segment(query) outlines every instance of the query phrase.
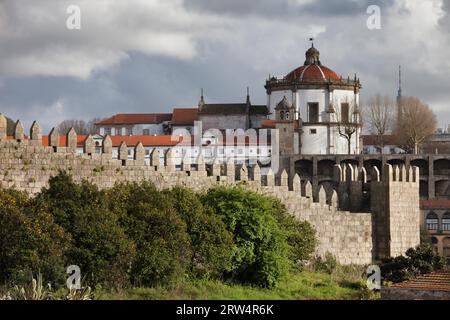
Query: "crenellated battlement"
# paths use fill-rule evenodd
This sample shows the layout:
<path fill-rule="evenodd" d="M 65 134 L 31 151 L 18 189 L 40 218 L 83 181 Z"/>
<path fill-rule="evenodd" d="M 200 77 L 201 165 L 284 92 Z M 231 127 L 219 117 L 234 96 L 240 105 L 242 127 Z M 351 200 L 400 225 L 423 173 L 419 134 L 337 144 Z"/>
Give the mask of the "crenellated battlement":
<path fill-rule="evenodd" d="M 412 216 L 419 210 L 418 195 L 419 168 L 386 167 L 383 177 L 375 166 L 369 177 L 365 168 L 342 164 L 335 167 L 335 177 L 332 187 L 320 185 L 314 188 L 310 180 L 295 174 L 291 176 L 284 170 L 276 174 L 270 169 L 262 168 L 257 164 L 249 167 L 229 161 L 225 164 L 215 160 L 212 164 L 206 164 L 201 154 L 193 162 L 191 157 L 184 157 L 180 166 L 175 164 L 172 150 L 168 149 L 162 156 L 158 149 L 153 149 L 146 162 L 144 146 L 139 142 L 134 146 L 128 146 L 123 141 L 118 148 L 117 160 L 112 158 L 113 148 L 111 137 L 105 136 L 100 151 L 96 146 L 92 136 L 86 136 L 82 142 L 73 128 L 63 136 L 55 127 L 44 138 L 38 121 L 33 122 L 29 136 L 25 136 L 22 123 L 17 121 L 13 136 L 6 136 L 6 123 L 0 114 L 0 186 L 26 191 L 33 195 L 48 186 L 48 180 L 62 170 L 71 174 L 75 182 L 87 180 L 101 188 L 112 188 L 116 183 L 150 181 L 161 189 L 185 186 L 198 191 L 203 191 L 218 185 L 241 185 L 257 192 L 278 198 L 294 216 L 312 223 L 317 231 L 319 241 L 318 254 L 332 253 L 343 264 L 355 263 L 362 264 L 370 263 L 375 256 L 406 250 L 405 245 L 415 244 L 415 220 Z M 404 219 L 408 220 L 408 232 L 403 239 L 396 234 L 406 230 L 396 227 Z M 134 148 L 133 158 L 129 156 L 129 147 Z"/>

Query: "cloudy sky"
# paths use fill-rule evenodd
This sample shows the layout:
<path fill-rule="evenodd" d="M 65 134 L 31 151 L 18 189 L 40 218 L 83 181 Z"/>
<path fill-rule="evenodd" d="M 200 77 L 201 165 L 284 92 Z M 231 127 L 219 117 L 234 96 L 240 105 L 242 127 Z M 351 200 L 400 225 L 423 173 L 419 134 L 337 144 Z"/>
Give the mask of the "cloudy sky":
<path fill-rule="evenodd" d="M 305 50 L 309 47 L 308 38 L 315 37 L 315 45 L 321 52 L 321 62 L 345 77 L 357 73 L 363 84 L 363 99 L 377 93 L 396 97 L 398 65 L 403 67 L 403 95 L 415 95 L 429 104 L 438 115 L 440 127 L 450 122 L 450 0 L 123 0 L 0 0 L 0 111 L 15 119 L 20 118 L 28 126 L 32 120 L 38 119 L 46 130 L 67 118 L 82 118 L 105 117 L 115 113 L 168 112 L 175 106 L 192 106 L 198 103 L 200 88 L 204 88 L 207 102 L 236 102 L 245 100 L 246 87 L 251 86 L 252 103 L 265 103 L 264 83 L 269 74 L 282 76 L 303 63 Z M 81 30 L 70 30 L 66 27 L 67 7 L 76 3 L 81 9 Z M 369 5 L 378 5 L 381 9 L 381 30 L 369 30 L 366 23 L 369 16 L 366 11 Z"/>

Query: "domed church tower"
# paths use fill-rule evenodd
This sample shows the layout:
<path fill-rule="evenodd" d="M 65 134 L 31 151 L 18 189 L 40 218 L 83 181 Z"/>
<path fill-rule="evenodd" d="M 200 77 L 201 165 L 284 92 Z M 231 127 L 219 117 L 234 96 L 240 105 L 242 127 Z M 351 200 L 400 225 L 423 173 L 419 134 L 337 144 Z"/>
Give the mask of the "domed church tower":
<path fill-rule="evenodd" d="M 360 146 L 361 122 L 359 103 L 360 82 L 356 75 L 352 78 L 343 78 L 335 72 L 321 63 L 319 50 L 312 45 L 305 53 L 306 58 L 304 64 L 281 78 L 272 77 L 266 81 L 267 103 L 268 108 L 272 113 L 272 118 L 277 121 L 292 120 L 298 129 L 299 153 L 304 154 L 359 154 L 362 146 Z M 289 118 L 285 117 L 287 108 L 288 112 Z"/>

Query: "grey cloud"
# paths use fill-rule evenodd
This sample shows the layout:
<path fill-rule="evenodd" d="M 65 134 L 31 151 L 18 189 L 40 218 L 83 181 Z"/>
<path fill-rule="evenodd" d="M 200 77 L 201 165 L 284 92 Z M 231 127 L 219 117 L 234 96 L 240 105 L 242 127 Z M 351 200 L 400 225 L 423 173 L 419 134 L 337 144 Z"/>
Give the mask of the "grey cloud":
<path fill-rule="evenodd" d="M 450 33 L 450 0 L 442 0 L 442 9 L 444 10 L 445 14 L 443 18 L 439 21 L 439 24 L 442 30 L 446 33 Z"/>
<path fill-rule="evenodd" d="M 441 121 L 450 121 L 449 114 L 443 107 L 450 99 L 446 85 L 450 82 L 449 71 L 444 66 L 447 55 L 435 55 L 436 51 L 447 53 L 450 47 L 445 42 L 435 38 L 438 34 L 428 29 L 433 35 L 428 39 L 410 32 L 398 18 L 408 19 L 410 8 L 394 6 L 394 10 L 385 10 L 382 30 L 372 32 L 366 28 L 364 13 L 356 17 L 345 16 L 350 12 L 359 12 L 363 5 L 345 6 L 353 1 L 339 1 L 343 7 L 333 9 L 333 3 L 320 0 L 303 8 L 302 23 L 297 23 L 282 5 L 276 8 L 268 1 L 242 1 L 203 2 L 203 8 L 190 7 L 190 14 L 207 19 L 223 20 L 212 13 L 227 12 L 223 34 L 195 39 L 196 54 L 190 60 L 164 55 L 152 55 L 145 52 L 131 50 L 125 51 L 129 57 L 113 67 L 97 70 L 89 78 L 81 80 L 73 77 L 61 76 L 5 77 L 0 80 L 0 111 L 14 118 L 24 119 L 27 126 L 35 119 L 39 120 L 47 131 L 61 120 L 74 117 L 88 119 L 95 117 L 104 117 L 115 113 L 152 112 L 168 112 L 175 106 L 192 106 L 198 103 L 200 87 L 204 87 L 207 100 L 213 102 L 233 102 L 245 100 L 245 86 L 251 86 L 252 103 L 265 103 L 264 81 L 269 74 L 283 75 L 303 63 L 311 27 L 321 27 L 317 43 L 324 64 L 345 76 L 357 73 L 363 83 L 362 98 L 378 93 L 395 96 L 397 88 L 397 66 L 402 63 L 404 70 L 404 94 L 418 96 L 435 108 Z M 139 34 L 142 27 L 143 14 L 133 21 L 132 5 L 124 7 L 115 13 L 127 11 L 127 21 L 137 24 L 126 28 Z M 15 41 L 12 33 L 8 33 L 7 47 L 24 46 L 13 50 L 21 51 L 35 48 L 40 43 Z M 94 34 L 92 39 L 101 41 L 106 37 L 124 38 L 122 33 Z M 20 20 L 9 22 L 14 29 L 23 27 Z M 196 20 L 196 27 L 203 26 L 200 20 L 188 19 L 186 25 L 190 27 L 190 21 Z M 161 25 L 159 32 L 163 34 L 167 26 Z M 208 24 L 203 27 L 209 32 Z M 250 20 L 244 15 L 252 15 Z M 144 37 L 142 41 L 152 41 Z M 448 0 L 445 7 L 448 13 Z"/>
<path fill-rule="evenodd" d="M 271 0 L 255 0 L 251 1 L 233 0 L 229 0 L 225 1 L 221 0 L 184 0 L 185 8 L 192 10 L 237 16 L 250 15 L 257 15 L 269 17 L 276 17 L 283 19 L 290 17 L 308 14 L 318 16 L 351 16 L 366 13 L 366 9 L 371 5 L 378 5 L 384 9 L 392 6 L 395 0 L 316 0 L 302 4 L 287 0 L 281 0 L 277 1 Z"/>

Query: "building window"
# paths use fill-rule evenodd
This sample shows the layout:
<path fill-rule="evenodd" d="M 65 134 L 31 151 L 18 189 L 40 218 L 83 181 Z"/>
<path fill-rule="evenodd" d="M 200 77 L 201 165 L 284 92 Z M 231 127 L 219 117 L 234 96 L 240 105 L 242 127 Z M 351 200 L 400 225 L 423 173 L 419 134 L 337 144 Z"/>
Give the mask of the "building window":
<path fill-rule="evenodd" d="M 143 129 L 143 135 L 149 136 L 150 134 L 150 129 Z"/>
<path fill-rule="evenodd" d="M 435 212 L 430 212 L 426 217 L 426 225 L 428 230 L 438 230 L 439 226 L 439 220 L 437 214 L 433 213 Z"/>
<path fill-rule="evenodd" d="M 107 127 L 103 129 L 105 130 L 104 131 L 105 135 L 111 135 L 111 130 L 112 132 L 111 127 Z"/>
<path fill-rule="evenodd" d="M 319 104 L 317 103 L 308 103 L 308 110 L 309 122 L 314 123 L 318 123 L 319 121 Z"/>
<path fill-rule="evenodd" d="M 286 112 L 285 115 L 285 119 L 288 120 L 290 119 L 290 115 L 289 112 Z"/>
<path fill-rule="evenodd" d="M 442 220 L 442 230 L 445 231 L 450 231 L 450 212 L 447 212 L 443 215 Z"/>
<path fill-rule="evenodd" d="M 349 104 L 347 103 L 342 103 L 341 106 L 341 121 L 344 123 L 349 123 Z"/>
<path fill-rule="evenodd" d="M 310 129 L 310 134 L 317 134 L 317 129 Z"/>
<path fill-rule="evenodd" d="M 122 128 L 116 128 L 115 130 L 115 134 L 118 136 L 122 136 Z"/>
<path fill-rule="evenodd" d="M 284 113 L 282 110 L 280 113 L 280 120 L 284 120 Z"/>
<path fill-rule="evenodd" d="M 126 128 L 126 132 L 128 136 L 129 136 L 133 135 L 133 128 Z"/>

